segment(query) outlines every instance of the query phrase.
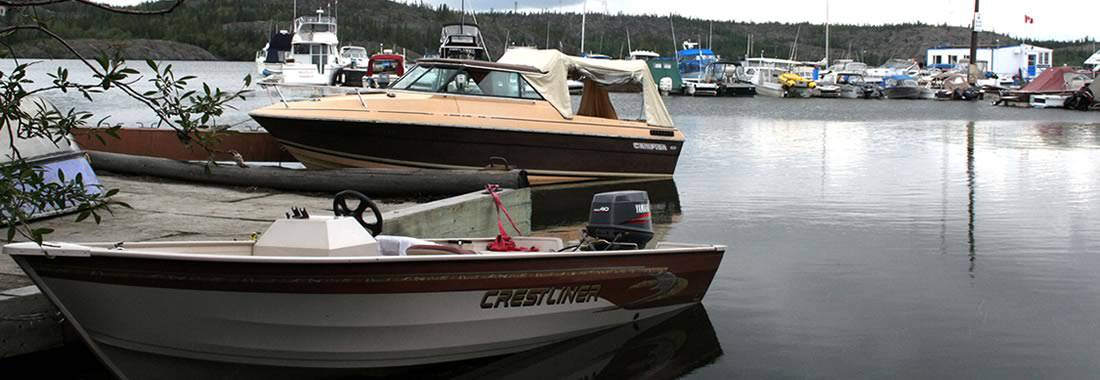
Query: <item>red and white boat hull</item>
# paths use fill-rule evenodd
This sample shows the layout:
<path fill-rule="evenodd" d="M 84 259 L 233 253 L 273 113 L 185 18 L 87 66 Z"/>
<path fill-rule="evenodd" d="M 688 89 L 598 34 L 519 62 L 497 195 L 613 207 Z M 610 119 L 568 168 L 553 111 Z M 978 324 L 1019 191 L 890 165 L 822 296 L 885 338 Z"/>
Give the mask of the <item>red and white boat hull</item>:
<path fill-rule="evenodd" d="M 346 258 L 307 263 L 250 256 L 225 258 L 208 255 L 208 261 L 98 255 L 83 257 L 51 257 L 14 254 L 16 259 L 89 340 L 114 352 L 120 350 L 230 363 L 321 368 L 363 368 L 401 366 L 451 361 L 519 352 L 613 326 L 681 309 L 702 299 L 721 260 L 724 246 L 654 250 L 559 253 L 512 253 L 453 256 L 448 258 L 406 257 Z"/>

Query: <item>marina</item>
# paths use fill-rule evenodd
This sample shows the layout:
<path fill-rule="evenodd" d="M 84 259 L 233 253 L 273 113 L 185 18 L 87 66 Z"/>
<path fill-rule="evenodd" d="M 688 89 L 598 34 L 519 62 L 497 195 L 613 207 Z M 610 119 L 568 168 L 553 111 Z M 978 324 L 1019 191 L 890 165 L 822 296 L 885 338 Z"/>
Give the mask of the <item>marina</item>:
<path fill-rule="evenodd" d="M 852 51 L 852 25 L 834 25 L 825 2 L 824 24 L 790 24 L 790 39 L 775 45 L 774 25 L 697 20 L 674 16 L 614 16 L 584 3 L 567 23 L 551 22 L 563 13 L 514 8 L 505 12 L 384 1 L 378 12 L 434 12 L 430 22 L 363 23 L 361 8 L 292 3 L 290 11 L 263 23 L 262 39 L 239 61 L 24 59 L 0 59 L 0 82 L 7 84 L 3 211 L 9 234 L 0 257 L 0 373 L 58 378 L 791 378 L 1084 378 L 1100 372 L 1098 340 L 1100 223 L 1100 66 L 1092 56 L 1078 63 L 1081 41 L 1036 40 L 978 43 L 990 38 L 975 0 L 967 47 L 946 32 L 938 44 L 920 42 L 923 58 L 898 50 Z M 607 24 L 625 17 L 668 29 L 659 35 L 621 24 L 624 46 L 608 42 Z M 522 28 L 496 33 L 506 18 L 547 20 L 534 41 Z M 579 25 L 578 40 L 565 43 L 550 38 L 566 25 Z M 97 78 L 96 85 L 72 85 L 69 78 Z M 431 46 L 408 45 L 428 34 Z M 53 83 L 54 91 L 24 91 Z"/>

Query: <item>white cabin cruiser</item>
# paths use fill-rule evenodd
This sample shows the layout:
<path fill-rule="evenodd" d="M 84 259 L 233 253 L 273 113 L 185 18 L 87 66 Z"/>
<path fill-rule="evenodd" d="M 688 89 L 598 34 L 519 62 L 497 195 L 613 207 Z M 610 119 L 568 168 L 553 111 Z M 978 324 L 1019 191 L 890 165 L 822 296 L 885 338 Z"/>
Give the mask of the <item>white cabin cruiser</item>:
<path fill-rule="evenodd" d="M 291 47 L 289 52 L 282 53 L 282 61 L 278 62 L 278 56 L 272 57 L 272 41 L 258 54 L 257 61 L 264 82 L 287 84 L 316 85 L 331 85 L 338 71 L 348 64 L 339 54 L 336 17 L 325 16 L 323 10 L 317 9 L 316 15 L 298 17 L 294 22 L 294 32 L 291 36 Z"/>
<path fill-rule="evenodd" d="M 423 240 L 406 237 L 381 236 L 383 222 L 378 207 L 362 194 L 346 190 L 334 198 L 335 216 L 311 216 L 299 209 L 272 224 L 257 241 L 94 243 L 14 243 L 3 247 L 56 305 L 105 364 L 121 377 L 147 378 L 157 374 L 125 373 L 139 357 L 158 356 L 221 365 L 302 368 L 371 368 L 418 365 L 515 353 L 687 308 L 702 301 L 722 259 L 726 246 L 666 243 L 648 244 L 653 235 L 647 194 L 638 190 L 596 194 L 584 239 L 566 248 L 559 238 L 509 237 L 503 232 L 497 238 Z"/>

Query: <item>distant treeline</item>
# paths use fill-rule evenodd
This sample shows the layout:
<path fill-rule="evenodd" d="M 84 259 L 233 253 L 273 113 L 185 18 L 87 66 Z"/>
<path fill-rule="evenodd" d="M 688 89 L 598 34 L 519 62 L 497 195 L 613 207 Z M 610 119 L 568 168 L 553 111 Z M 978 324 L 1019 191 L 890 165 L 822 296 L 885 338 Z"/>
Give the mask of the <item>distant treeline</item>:
<path fill-rule="evenodd" d="M 191 0 L 171 14 L 160 16 L 133 16 L 110 13 L 77 4 L 67 3 L 38 7 L 37 14 L 63 37 L 112 41 L 133 39 L 174 41 L 199 47 L 222 59 L 250 61 L 267 40 L 270 29 L 291 29 L 293 0 Z M 717 21 L 662 15 L 588 14 L 585 50 L 618 57 L 633 49 L 653 50 L 668 56 L 686 39 L 698 41 L 727 58 L 740 58 L 746 54 L 749 35 L 753 41 L 752 55 L 788 59 L 797 40 L 796 59 L 817 61 L 824 57 L 824 25 L 803 23 L 794 24 Z M 440 25 L 464 18 L 456 9 L 414 2 L 404 3 L 382 0 L 346 0 L 336 9 L 327 8 L 332 1 L 299 0 L 298 15 L 311 14 L 320 6 L 339 17 L 341 43 L 360 45 L 376 50 L 379 43 L 406 49 L 413 57 L 433 52 L 438 48 Z M 879 26 L 831 25 L 830 58 L 853 58 L 876 66 L 889 58 L 913 58 L 923 61 L 925 49 L 941 45 L 967 45 L 971 34 L 967 28 L 915 23 Z M 476 14 L 492 56 L 497 58 L 508 44 L 557 48 L 572 54 L 580 53 L 581 14 L 572 13 L 515 13 L 511 11 L 493 11 Z M 1007 45 L 1022 42 L 1054 48 L 1054 64 L 1080 65 L 1097 47 L 1094 40 L 1062 41 L 1023 41 L 999 34 L 980 33 L 980 45 Z M 18 47 L 36 46 L 42 36 L 21 32 L 3 41 Z M 28 20 L 29 13 L 9 11 L 3 23 L 10 24 Z M 165 6 L 166 0 L 138 6 L 149 9 Z M 63 54 L 60 50 L 40 48 L 35 50 Z M 143 49 L 130 49 L 127 54 L 139 54 Z"/>

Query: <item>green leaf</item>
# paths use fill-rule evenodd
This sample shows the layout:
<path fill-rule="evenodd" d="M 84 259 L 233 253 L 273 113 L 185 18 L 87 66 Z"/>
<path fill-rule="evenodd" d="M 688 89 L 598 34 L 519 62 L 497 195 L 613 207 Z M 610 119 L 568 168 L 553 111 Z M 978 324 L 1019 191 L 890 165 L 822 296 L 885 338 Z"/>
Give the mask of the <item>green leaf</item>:
<path fill-rule="evenodd" d="M 13 223 L 9 226 L 7 234 L 7 241 L 9 242 L 13 241 L 16 233 L 16 227 L 14 223 Z"/>
<path fill-rule="evenodd" d="M 96 59 L 97 63 L 100 65 L 103 70 L 107 71 L 109 68 L 109 58 L 104 54 L 100 54 Z"/>
<path fill-rule="evenodd" d="M 75 221 L 75 222 L 79 223 L 87 218 L 91 215 L 91 212 L 87 210 L 83 210 L 85 211 L 81 211 Z"/>

